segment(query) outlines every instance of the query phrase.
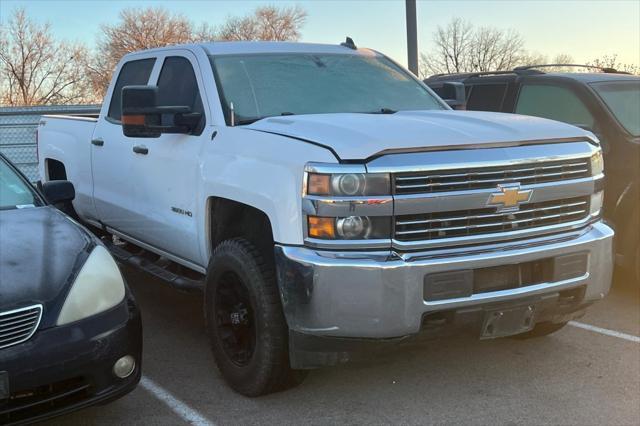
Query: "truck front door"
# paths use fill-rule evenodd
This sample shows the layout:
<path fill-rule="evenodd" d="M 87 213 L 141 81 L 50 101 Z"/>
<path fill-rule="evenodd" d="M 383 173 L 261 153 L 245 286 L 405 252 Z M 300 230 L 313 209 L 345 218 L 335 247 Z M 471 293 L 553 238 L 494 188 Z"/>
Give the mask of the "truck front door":
<path fill-rule="evenodd" d="M 204 266 L 201 261 L 198 226 L 200 215 L 197 201 L 203 194 L 198 194 L 200 178 L 199 160 L 206 143 L 211 143 L 211 134 L 205 135 L 204 131 L 207 120 L 206 96 L 201 96 L 204 88 L 196 57 L 186 50 L 171 50 L 158 57 L 160 71 L 150 84 L 157 84 L 157 106 L 189 106 L 192 111 L 202 114 L 199 125 L 191 134 L 179 134 L 163 133 L 157 138 L 141 140 L 134 144 L 143 149 L 137 153 L 131 153 L 131 174 L 136 195 L 135 216 L 145 219 L 129 232 L 133 237 L 180 259 L 188 261 L 182 264 Z"/>

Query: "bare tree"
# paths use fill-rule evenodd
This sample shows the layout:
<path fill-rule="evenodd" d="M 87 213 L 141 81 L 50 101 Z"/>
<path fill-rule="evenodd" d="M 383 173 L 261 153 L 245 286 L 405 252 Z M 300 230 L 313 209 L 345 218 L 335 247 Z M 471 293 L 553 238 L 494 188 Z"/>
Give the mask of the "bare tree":
<path fill-rule="evenodd" d="M 115 25 L 101 25 L 101 34 L 98 40 L 97 52 L 87 66 L 92 81 L 93 89 L 98 96 L 103 96 L 111 79 L 112 73 L 120 59 L 126 54 L 134 51 L 159 47 L 176 44 L 181 44 L 214 39 L 215 37 L 212 29 L 204 23 L 197 27 L 183 15 L 171 13 L 164 8 L 154 7 L 150 7 L 143 9 L 130 8 L 122 10 L 119 15 L 119 20 Z"/>
<path fill-rule="evenodd" d="M 445 73 L 473 72 L 510 69 L 523 63 L 526 53 L 523 48 L 523 40 L 516 31 L 485 27 L 476 28 L 471 24 L 459 18 L 455 18 L 445 27 L 438 27 L 433 37 L 435 48 L 427 54 L 421 54 L 421 73 L 425 76 L 432 74 Z"/>
<path fill-rule="evenodd" d="M 102 25 L 96 54 L 87 65 L 88 73 L 91 77 L 93 89 L 97 96 L 103 97 L 109 84 L 113 72 L 119 60 L 126 54 L 134 51 L 176 44 L 218 40 L 297 40 L 300 36 L 300 29 L 306 18 L 306 12 L 298 7 L 280 8 L 274 6 L 258 7 L 252 14 L 238 18 L 230 18 L 216 31 L 205 22 L 197 26 L 183 15 L 171 13 L 165 9 L 157 7 L 151 7 L 144 9 L 125 9 L 120 12 L 119 20 L 115 25 Z"/>
<path fill-rule="evenodd" d="M 615 69 L 619 71 L 627 72 L 633 74 L 640 75 L 640 66 L 632 64 L 624 63 L 619 63 L 617 54 L 613 54 L 611 55 L 605 55 L 588 62 L 587 64 L 590 65 L 605 68 L 611 68 Z"/>
<path fill-rule="evenodd" d="M 277 41 L 298 40 L 300 37 L 300 30 L 306 19 L 307 15 L 306 11 L 297 6 L 280 8 L 275 6 L 266 6 L 258 8 L 250 14 L 243 17 L 233 17 L 228 19 L 218 30 L 218 38 L 222 40 L 230 40 L 234 41 L 241 40 L 268 40 Z"/>
<path fill-rule="evenodd" d="M 553 57 L 552 62 L 555 64 L 573 64 L 575 61 L 572 55 L 571 55 L 567 53 L 561 53 Z"/>
<path fill-rule="evenodd" d="M 455 18 L 445 27 L 438 27 L 433 37 L 435 46 L 435 50 L 427 54 L 421 53 L 421 74 L 426 75 L 441 73 L 453 73 L 464 72 L 470 70 L 468 54 L 473 37 L 473 29 L 472 25 L 459 18 Z"/>
<path fill-rule="evenodd" d="M 525 52 L 519 65 L 524 65 L 522 66 L 531 65 L 545 64 L 549 63 L 547 56 L 538 52 L 528 51 L 530 52 Z"/>
<path fill-rule="evenodd" d="M 38 24 L 29 19 L 23 9 L 16 9 L 4 27 L 0 28 L 0 75 L 2 76 L 0 84 L 0 103 L 7 105 L 36 105 L 56 103 L 75 103 L 87 101 L 87 86 L 83 66 L 87 53 L 83 46 L 54 41 L 48 24 Z"/>
<path fill-rule="evenodd" d="M 523 41 L 520 35 L 512 30 L 504 31 L 495 28 L 483 27 L 478 29 L 474 32 L 473 37 L 468 49 L 469 65 L 472 70 L 483 72 L 487 71 L 511 69 L 521 63 L 524 56 L 523 45 Z"/>
<path fill-rule="evenodd" d="M 546 66 L 543 68 L 545 72 L 566 72 L 569 68 L 561 64 L 567 65 L 574 64 L 575 61 L 572 55 L 565 53 L 561 53 L 556 55 L 550 59 L 545 55 L 537 53 L 527 53 L 522 60 L 522 65 L 530 66 L 541 65 L 555 65 L 553 66 Z"/>
<path fill-rule="evenodd" d="M 528 65 L 546 64 L 559 64 L 555 66 L 544 67 L 544 71 L 549 72 L 565 72 L 569 71 L 578 72 L 594 72 L 594 69 L 589 67 L 590 66 L 605 68 L 612 68 L 619 71 L 628 72 L 632 74 L 640 74 L 640 67 L 636 65 L 630 64 L 620 63 L 617 58 L 617 54 L 605 55 L 601 57 L 585 63 L 586 67 L 569 67 L 561 65 L 563 64 L 577 64 L 572 55 L 566 53 L 562 53 L 555 56 L 550 60 L 547 60 L 546 56 L 541 56 L 536 60 L 529 59 L 524 63 Z"/>

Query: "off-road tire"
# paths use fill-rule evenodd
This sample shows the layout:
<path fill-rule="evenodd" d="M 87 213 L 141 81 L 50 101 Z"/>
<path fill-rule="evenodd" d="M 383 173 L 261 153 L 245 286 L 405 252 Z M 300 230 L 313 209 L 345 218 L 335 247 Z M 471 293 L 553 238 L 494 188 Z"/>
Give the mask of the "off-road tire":
<path fill-rule="evenodd" d="M 274 267 L 253 244 L 243 238 L 234 238 L 223 242 L 216 248 L 209 265 L 205 293 L 205 313 L 207 329 L 216 363 L 225 381 L 237 392 L 243 395 L 253 397 L 280 391 L 300 384 L 306 376 L 306 371 L 290 369 L 288 352 L 288 329 L 281 305 Z M 223 281 L 224 274 L 235 274 L 246 291 L 250 304 L 251 320 L 255 337 L 255 346 L 249 359 L 244 361 L 247 365 L 239 365 L 228 353 L 219 328 L 224 319 L 220 320 L 216 308 L 216 299 L 222 297 L 216 289 Z"/>
<path fill-rule="evenodd" d="M 523 340 L 527 339 L 543 337 L 549 335 L 558 331 L 567 325 L 567 322 L 555 323 L 547 322 L 543 322 L 538 324 L 530 331 L 512 336 L 513 338 Z"/>

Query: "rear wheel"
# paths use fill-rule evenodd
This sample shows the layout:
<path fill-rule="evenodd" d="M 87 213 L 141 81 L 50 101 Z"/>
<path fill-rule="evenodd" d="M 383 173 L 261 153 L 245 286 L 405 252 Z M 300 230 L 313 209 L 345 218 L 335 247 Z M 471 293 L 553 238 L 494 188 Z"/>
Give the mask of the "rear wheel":
<path fill-rule="evenodd" d="M 205 310 L 208 331 L 215 360 L 225 380 L 238 393 L 248 396 L 257 396 L 285 389 L 301 383 L 307 372 L 291 370 L 288 355 L 288 329 L 281 307 L 274 269 L 251 243 L 241 238 L 223 241 L 216 249 L 210 264 L 205 297 Z"/>
<path fill-rule="evenodd" d="M 538 324 L 530 331 L 513 336 L 511 337 L 518 339 L 526 339 L 542 337 L 549 335 L 558 331 L 567 325 L 567 322 L 555 323 L 547 322 L 543 322 Z"/>

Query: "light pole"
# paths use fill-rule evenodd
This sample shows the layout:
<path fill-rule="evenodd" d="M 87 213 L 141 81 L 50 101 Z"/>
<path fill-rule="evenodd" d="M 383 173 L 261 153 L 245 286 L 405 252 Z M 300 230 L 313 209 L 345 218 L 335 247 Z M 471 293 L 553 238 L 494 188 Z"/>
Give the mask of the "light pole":
<path fill-rule="evenodd" d="M 408 65 L 409 70 L 413 72 L 417 77 L 418 73 L 418 55 L 417 32 L 416 0 L 406 0 L 406 17 L 407 39 Z"/>

